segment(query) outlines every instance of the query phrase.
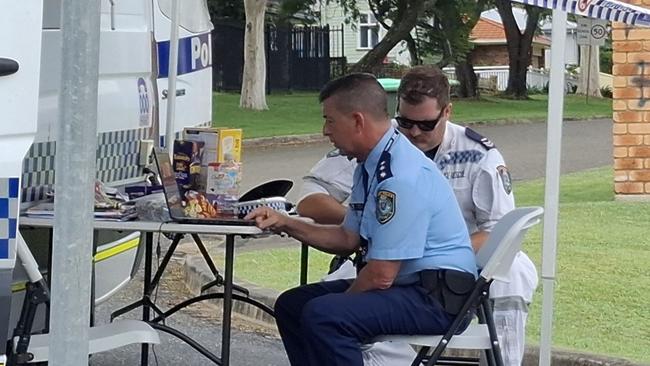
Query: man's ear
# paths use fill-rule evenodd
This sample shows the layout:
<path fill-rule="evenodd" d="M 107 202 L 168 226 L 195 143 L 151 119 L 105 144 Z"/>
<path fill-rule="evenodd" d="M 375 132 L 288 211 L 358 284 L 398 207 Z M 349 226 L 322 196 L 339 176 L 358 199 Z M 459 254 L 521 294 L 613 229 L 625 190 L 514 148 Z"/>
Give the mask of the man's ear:
<path fill-rule="evenodd" d="M 449 120 L 452 114 L 453 106 L 453 104 L 451 102 L 447 105 L 445 113 L 445 119 L 448 120 Z"/>
<path fill-rule="evenodd" d="M 359 133 L 359 132 L 363 131 L 364 127 L 367 122 L 367 121 L 364 114 L 360 112 L 353 112 L 352 116 L 354 121 L 354 122 L 355 131 Z"/>

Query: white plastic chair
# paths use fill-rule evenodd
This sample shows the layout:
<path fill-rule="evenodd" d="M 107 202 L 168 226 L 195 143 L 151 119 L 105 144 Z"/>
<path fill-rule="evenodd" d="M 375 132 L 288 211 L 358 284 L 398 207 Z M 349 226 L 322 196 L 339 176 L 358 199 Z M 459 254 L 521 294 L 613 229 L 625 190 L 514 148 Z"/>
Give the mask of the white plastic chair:
<path fill-rule="evenodd" d="M 439 364 L 478 364 L 478 359 L 466 358 L 442 358 L 441 355 L 446 348 L 457 349 L 476 349 L 484 351 L 488 364 L 503 365 L 500 349 L 488 296 L 489 285 L 495 279 L 507 281 L 507 275 L 516 255 L 520 251 L 523 239 L 528 229 L 540 222 L 544 209 L 540 207 L 523 207 L 514 210 L 503 216 L 495 226 L 489 236 L 487 241 L 477 254 L 477 264 L 481 271 L 473 291 L 459 313 L 456 317 L 447 333 L 443 335 L 389 335 L 376 337 L 372 342 L 403 342 L 423 347 L 411 365 L 416 366 L 421 365 L 424 361 L 427 366 Z M 470 324 L 468 328 L 460 334 L 456 334 L 466 315 L 476 310 L 480 322 Z M 432 347 L 436 348 L 428 355 Z"/>

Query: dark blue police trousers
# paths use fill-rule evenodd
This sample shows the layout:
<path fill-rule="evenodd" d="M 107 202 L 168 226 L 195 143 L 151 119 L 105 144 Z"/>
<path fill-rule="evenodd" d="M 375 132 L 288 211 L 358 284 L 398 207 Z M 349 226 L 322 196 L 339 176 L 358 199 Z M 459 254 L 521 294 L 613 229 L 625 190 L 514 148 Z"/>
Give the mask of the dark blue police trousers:
<path fill-rule="evenodd" d="M 425 289 L 417 285 L 397 286 L 382 290 L 375 290 L 353 294 L 345 293 L 351 282 L 346 279 L 305 285 L 286 291 L 278 297 L 275 306 L 276 322 L 291 364 L 295 366 L 314 366 L 318 365 L 337 366 L 348 366 L 363 365 L 360 345 L 379 335 L 402 334 L 445 334 L 454 318 L 444 311 L 438 301 L 428 296 Z"/>

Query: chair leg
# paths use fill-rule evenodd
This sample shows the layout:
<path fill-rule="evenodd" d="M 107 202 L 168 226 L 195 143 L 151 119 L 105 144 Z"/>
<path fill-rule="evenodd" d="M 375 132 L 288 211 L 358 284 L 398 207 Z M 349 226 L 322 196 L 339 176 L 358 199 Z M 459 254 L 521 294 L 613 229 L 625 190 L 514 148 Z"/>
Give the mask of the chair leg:
<path fill-rule="evenodd" d="M 430 347 L 425 346 L 421 348 L 416 357 L 412 363 L 411 366 L 421 366 L 421 365 L 425 359 L 430 349 Z"/>
<path fill-rule="evenodd" d="M 492 345 L 492 349 L 491 351 L 494 357 L 495 363 L 498 366 L 503 366 L 503 361 L 495 325 L 490 302 L 489 298 L 486 296 L 481 300 L 481 304 L 484 312 L 486 322 Z"/>
<path fill-rule="evenodd" d="M 496 365 L 496 361 L 495 356 L 493 350 L 490 348 L 482 350 L 483 357 L 481 361 L 489 366 L 493 366 Z M 487 317 L 485 309 L 482 300 L 477 310 L 477 314 L 480 324 L 487 324 Z M 484 299 L 488 297 L 485 295 Z M 492 337 L 489 338 L 493 339 Z"/>
<path fill-rule="evenodd" d="M 456 333 L 465 317 L 465 316 L 469 315 L 473 308 L 478 304 L 479 304 L 484 293 L 484 288 L 488 286 L 484 278 L 480 277 L 479 278 L 472 292 L 459 312 L 455 317 L 447 332 L 443 336 L 441 340 L 434 350 L 426 365 L 427 366 L 431 366 L 435 365 L 439 357 L 441 356 L 450 340 Z"/>

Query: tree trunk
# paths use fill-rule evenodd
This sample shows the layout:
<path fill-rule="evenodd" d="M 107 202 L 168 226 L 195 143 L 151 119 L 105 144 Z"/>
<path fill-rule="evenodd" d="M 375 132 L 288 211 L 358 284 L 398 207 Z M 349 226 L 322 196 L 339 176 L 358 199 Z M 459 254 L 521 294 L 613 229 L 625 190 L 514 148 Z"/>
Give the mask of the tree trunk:
<path fill-rule="evenodd" d="M 456 79 L 460 84 L 456 90 L 457 92 L 457 96 L 461 98 L 476 98 L 479 96 L 478 91 L 478 80 L 473 68 L 471 61 L 467 60 L 465 61 L 459 62 L 455 65 L 455 69 Z"/>
<path fill-rule="evenodd" d="M 589 53 L 589 46 L 580 46 L 580 81 L 576 93 L 590 96 L 601 97 L 599 81 L 599 52 L 600 48 L 597 46 L 592 46 L 591 53 L 591 59 Z M 587 87 L 587 81 L 589 81 L 588 88 Z"/>
<path fill-rule="evenodd" d="M 242 87 L 240 99 L 240 107 L 245 109 L 262 110 L 268 109 L 266 101 L 266 65 L 264 35 L 264 23 L 267 0 L 244 0 L 246 20 L 244 43 L 244 66 L 242 80 Z"/>
<path fill-rule="evenodd" d="M 400 41 L 405 40 L 415 26 L 417 22 L 419 15 L 423 10 L 424 4 L 424 0 L 404 0 L 400 2 L 401 8 L 398 15 L 382 40 L 371 50 L 362 57 L 351 69 L 352 72 L 375 72 L 382 63 L 387 55 Z"/>
<path fill-rule="evenodd" d="M 417 45 L 410 33 L 409 33 L 406 38 L 407 45 L 409 53 L 410 58 L 411 66 L 415 66 L 423 64 L 422 63 L 422 61 L 419 55 Z"/>
<path fill-rule="evenodd" d="M 508 82 L 505 94 L 517 99 L 526 99 L 528 96 L 526 78 L 532 55 L 532 43 L 538 23 L 541 10 L 533 7 L 526 7 L 527 15 L 527 23 L 523 34 L 521 33 L 513 14 L 510 0 L 496 0 L 495 4 L 502 20 L 506 36 L 509 59 L 509 75 Z"/>

